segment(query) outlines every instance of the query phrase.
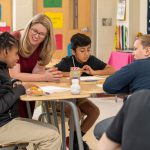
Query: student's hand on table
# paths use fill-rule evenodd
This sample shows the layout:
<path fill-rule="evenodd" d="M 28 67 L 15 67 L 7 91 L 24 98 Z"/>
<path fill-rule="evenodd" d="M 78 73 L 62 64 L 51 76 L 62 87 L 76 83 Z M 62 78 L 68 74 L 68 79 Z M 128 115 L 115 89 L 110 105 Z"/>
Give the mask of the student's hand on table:
<path fill-rule="evenodd" d="M 84 72 L 90 75 L 94 75 L 94 71 L 90 66 L 86 65 L 84 65 L 82 69 L 82 72 Z"/>
<path fill-rule="evenodd" d="M 83 72 L 83 69 L 81 68 L 79 68 L 80 74 L 84 73 Z"/>

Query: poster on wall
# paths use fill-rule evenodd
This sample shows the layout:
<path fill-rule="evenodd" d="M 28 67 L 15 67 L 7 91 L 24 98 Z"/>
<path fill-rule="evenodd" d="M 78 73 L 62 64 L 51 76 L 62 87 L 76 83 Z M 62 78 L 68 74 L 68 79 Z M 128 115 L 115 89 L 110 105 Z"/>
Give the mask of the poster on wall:
<path fill-rule="evenodd" d="M 0 26 L 0 33 L 5 32 L 10 32 L 11 30 L 10 26 L 7 26 L 3 27 L 5 26 Z"/>
<path fill-rule="evenodd" d="M 150 34 L 150 0 L 147 0 L 148 4 L 147 5 L 147 34 Z"/>
<path fill-rule="evenodd" d="M 59 29 L 63 27 L 63 14 L 60 12 L 45 12 L 45 13 L 51 20 L 54 28 L 55 28 Z"/>
<path fill-rule="evenodd" d="M 62 7 L 62 0 L 44 0 L 44 4 L 43 2 L 45 8 L 52 7 L 50 8 L 55 7 Z"/>
<path fill-rule="evenodd" d="M 2 7 L 0 3 L 0 21 L 2 18 Z"/>
<path fill-rule="evenodd" d="M 125 16 L 126 10 L 126 0 L 119 0 L 117 4 L 117 20 L 121 20 L 124 21 L 125 19 L 126 14 Z"/>
<path fill-rule="evenodd" d="M 57 34 L 55 35 L 56 43 L 56 49 L 58 50 L 62 50 L 63 46 L 63 35 L 61 34 Z"/>

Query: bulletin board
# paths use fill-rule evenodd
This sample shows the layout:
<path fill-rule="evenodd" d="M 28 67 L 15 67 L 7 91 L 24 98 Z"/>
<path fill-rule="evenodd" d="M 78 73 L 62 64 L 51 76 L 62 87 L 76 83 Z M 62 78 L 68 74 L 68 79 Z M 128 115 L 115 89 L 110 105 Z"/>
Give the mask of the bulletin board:
<path fill-rule="evenodd" d="M 51 19 L 53 24 L 55 37 L 56 41 L 56 46 L 57 48 L 55 53 L 53 57 L 56 59 L 60 59 L 63 57 L 67 56 L 67 49 L 70 42 L 70 39 L 74 33 L 82 32 L 90 36 L 92 32 L 91 24 L 92 20 L 91 15 L 91 1 L 93 0 L 78 0 L 78 7 L 77 11 L 79 15 L 75 17 L 78 19 L 78 24 L 77 28 L 74 28 L 74 17 L 76 13 L 74 12 L 75 8 L 74 6 L 75 0 L 36 0 L 35 5 L 35 9 L 36 7 L 35 13 L 46 13 Z M 83 30 L 85 29 L 89 31 L 88 32 L 84 32 Z M 84 12 L 83 10 L 84 7 Z M 57 7 L 56 5 L 57 3 Z"/>
<path fill-rule="evenodd" d="M 0 22 L 6 22 L 6 25 L 11 27 L 12 25 L 12 0 L 0 0 L 1 10 L 1 15 L 0 13 L 1 17 Z"/>
<path fill-rule="evenodd" d="M 47 8 L 52 7 L 50 8 L 57 7 L 62 7 L 62 0 L 44 0 L 44 7 Z"/>
<path fill-rule="evenodd" d="M 64 26 L 64 20 L 67 22 L 65 19 L 67 18 L 65 17 L 69 15 L 68 14 L 66 11 L 66 8 L 70 0 L 37 0 L 36 3 L 36 13 L 43 13 L 47 15 L 51 20 L 53 25 L 55 38 L 56 44 L 56 50 L 54 56 L 54 58 L 58 58 L 58 59 L 63 57 L 67 55 L 67 51 L 66 47 L 67 47 L 66 43 L 66 38 L 64 33 L 66 33 L 65 28 L 69 26 Z"/>

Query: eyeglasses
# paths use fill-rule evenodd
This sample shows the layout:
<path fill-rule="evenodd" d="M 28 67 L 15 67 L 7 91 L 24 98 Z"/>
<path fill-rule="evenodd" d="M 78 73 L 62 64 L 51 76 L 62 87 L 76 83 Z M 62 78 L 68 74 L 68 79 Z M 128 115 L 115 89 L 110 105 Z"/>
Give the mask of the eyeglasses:
<path fill-rule="evenodd" d="M 33 35 L 37 35 L 41 38 L 45 38 L 46 37 L 46 33 L 40 32 L 39 33 L 36 29 L 32 28 L 30 30 Z"/>

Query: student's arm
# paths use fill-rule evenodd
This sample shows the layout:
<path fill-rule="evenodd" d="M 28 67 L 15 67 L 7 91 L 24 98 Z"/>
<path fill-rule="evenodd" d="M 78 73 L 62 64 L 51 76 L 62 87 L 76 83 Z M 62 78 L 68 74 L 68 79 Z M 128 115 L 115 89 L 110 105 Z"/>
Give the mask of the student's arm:
<path fill-rule="evenodd" d="M 13 91 L 8 92 L 5 94 L 1 96 L 0 97 L 0 113 L 4 113 L 4 112 L 9 110 L 16 102 L 17 100 L 18 102 L 19 97 L 24 94 L 25 94 L 25 88 L 21 85 L 17 85 L 16 87 L 11 90 Z"/>
<path fill-rule="evenodd" d="M 99 70 L 101 75 L 110 75 L 116 72 L 116 70 L 114 69 L 115 68 L 107 64 L 105 68 L 103 70 Z"/>
<path fill-rule="evenodd" d="M 105 81 L 103 85 L 103 88 L 105 92 L 113 94 L 120 93 L 128 93 L 126 94 L 130 93 L 130 90 L 131 88 L 129 87 L 130 85 L 136 77 L 137 75 L 137 66 L 134 65 L 134 64 L 130 64 L 126 66 L 121 69 L 112 75 L 108 77 Z"/>
<path fill-rule="evenodd" d="M 107 64 L 103 70 L 96 70 L 94 71 L 94 75 L 110 75 L 114 73 L 115 73 L 115 69 L 111 66 Z"/>
<path fill-rule="evenodd" d="M 46 71 L 42 73 L 36 73 L 38 72 L 34 73 L 22 73 L 20 70 L 20 64 L 16 64 L 16 66 L 12 69 L 9 70 L 10 74 L 11 77 L 17 79 L 21 80 L 22 81 L 34 81 L 32 82 L 37 81 L 55 81 L 59 80 L 62 76 L 63 75 L 59 72 L 61 71 Z"/>
<path fill-rule="evenodd" d="M 35 73 L 36 74 L 40 73 L 44 73 L 46 69 L 46 67 L 45 66 L 41 66 L 37 63 L 32 71 L 33 75 Z"/>
<path fill-rule="evenodd" d="M 69 77 L 70 75 L 70 65 L 71 67 L 70 63 L 71 63 L 68 57 L 64 57 L 66 58 L 62 58 L 62 60 L 53 67 L 55 67 L 59 68 L 57 69 L 63 72 L 63 76 L 65 77 Z"/>
<path fill-rule="evenodd" d="M 83 72 L 86 72 L 87 74 L 94 75 L 109 75 L 115 72 L 115 70 L 112 66 L 108 65 L 107 64 L 103 70 L 93 70 L 90 66 L 86 65 L 82 68 Z"/>
<path fill-rule="evenodd" d="M 109 75 L 114 73 L 115 71 L 115 69 L 111 66 L 107 64 L 101 60 L 96 57 L 91 55 L 88 61 L 88 64 L 82 67 L 84 68 L 82 68 L 84 73 L 85 71 L 87 74 L 94 75 Z"/>
<path fill-rule="evenodd" d="M 120 144 L 113 141 L 108 138 L 105 133 L 104 133 L 102 137 L 98 143 L 97 148 L 97 150 L 121 150 L 121 145 Z"/>

